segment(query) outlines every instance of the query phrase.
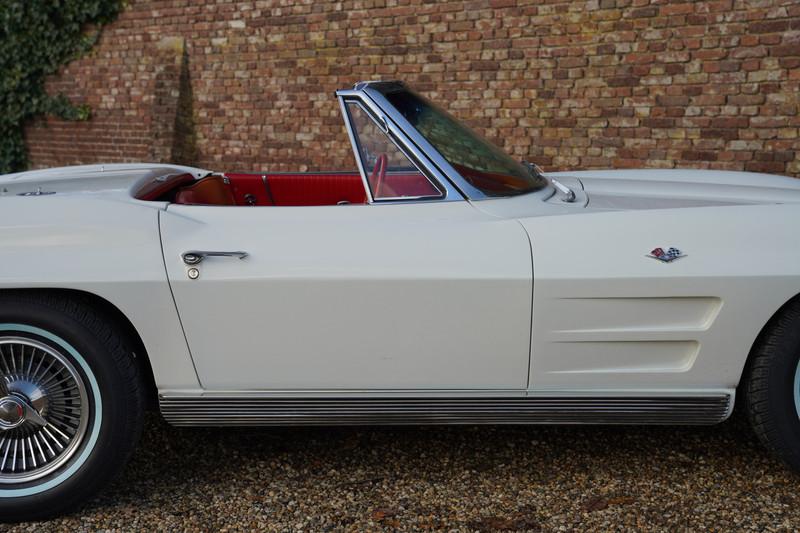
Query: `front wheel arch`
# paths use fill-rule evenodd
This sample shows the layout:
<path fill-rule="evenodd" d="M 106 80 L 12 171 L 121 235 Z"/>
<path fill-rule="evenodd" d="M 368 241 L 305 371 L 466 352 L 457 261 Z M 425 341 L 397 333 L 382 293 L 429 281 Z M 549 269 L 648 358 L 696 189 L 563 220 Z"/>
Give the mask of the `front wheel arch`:
<path fill-rule="evenodd" d="M 5 333 L 2 338 L 5 348 L 2 352 L 4 389 L 2 399 L 6 408 L 2 414 L 6 456 L 11 452 L 11 462 L 0 465 L 0 521 L 40 520 L 79 507 L 104 488 L 125 466 L 141 435 L 145 402 L 143 382 L 130 339 L 110 318 L 88 304 L 88 300 L 45 291 L 14 292 L 0 291 L 0 327 Z"/>
<path fill-rule="evenodd" d="M 791 307 L 795 305 L 800 305 L 800 294 L 791 297 L 774 312 L 760 330 L 751 346 L 741 372 L 738 383 L 736 387 L 737 408 L 739 407 L 740 399 L 744 398 L 746 385 L 745 378 L 749 375 L 752 365 L 753 359 L 758 348 L 764 344 L 766 335 L 774 328 L 776 323 L 786 312 Z"/>
<path fill-rule="evenodd" d="M 761 331 L 753 345 L 737 389 L 737 411 L 746 416 L 755 435 L 775 455 L 795 470 L 800 471 L 800 398 L 798 388 L 800 373 L 800 294 L 786 302 L 770 319 Z"/>

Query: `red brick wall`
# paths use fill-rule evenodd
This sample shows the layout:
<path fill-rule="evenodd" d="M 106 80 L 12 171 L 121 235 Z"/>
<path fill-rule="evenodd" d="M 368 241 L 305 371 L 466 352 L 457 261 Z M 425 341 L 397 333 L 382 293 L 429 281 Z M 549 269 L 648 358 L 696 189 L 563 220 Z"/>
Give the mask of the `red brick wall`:
<path fill-rule="evenodd" d="M 49 86 L 93 107 L 93 119 L 87 123 L 39 121 L 26 130 L 34 166 L 141 160 L 180 161 L 220 170 L 354 168 L 333 90 L 363 79 L 403 79 L 521 158 L 528 158 L 549 169 L 617 167 L 684 167 L 749 170 L 800 176 L 800 1 L 724 0 L 690 2 L 634 0 L 421 2 L 416 0 L 290 1 L 131 0 L 125 12 L 108 28 L 92 54 L 69 65 Z"/>

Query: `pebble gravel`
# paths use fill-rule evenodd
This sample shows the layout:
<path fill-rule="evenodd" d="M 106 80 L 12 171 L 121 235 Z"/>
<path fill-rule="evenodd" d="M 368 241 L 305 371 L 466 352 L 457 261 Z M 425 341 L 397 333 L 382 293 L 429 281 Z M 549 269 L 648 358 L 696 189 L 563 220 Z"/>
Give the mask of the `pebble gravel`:
<path fill-rule="evenodd" d="M 105 493 L 74 514 L 47 522 L 5 526 L 8 531 L 277 531 L 753 531 L 795 531 L 800 529 L 800 476 L 791 473 L 761 448 L 740 416 L 714 427 L 558 427 L 531 426 L 221 429 L 172 429 L 155 414 L 149 415 L 141 444 L 122 476 Z"/>

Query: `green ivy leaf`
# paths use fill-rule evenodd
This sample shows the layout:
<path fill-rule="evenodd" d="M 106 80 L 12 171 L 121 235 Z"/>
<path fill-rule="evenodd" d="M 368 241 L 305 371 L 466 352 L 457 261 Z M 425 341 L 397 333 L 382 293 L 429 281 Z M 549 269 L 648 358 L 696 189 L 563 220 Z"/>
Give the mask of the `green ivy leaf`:
<path fill-rule="evenodd" d="M 123 0 L 0 0 L 0 174 L 22 170 L 27 167 L 28 162 L 24 139 L 24 126 L 34 117 L 47 114 L 68 120 L 88 120 L 92 113 L 87 105 L 74 105 L 63 95 L 48 95 L 44 86 L 45 79 L 70 61 L 88 52 L 97 42 L 102 26 L 114 20 L 124 6 Z"/>

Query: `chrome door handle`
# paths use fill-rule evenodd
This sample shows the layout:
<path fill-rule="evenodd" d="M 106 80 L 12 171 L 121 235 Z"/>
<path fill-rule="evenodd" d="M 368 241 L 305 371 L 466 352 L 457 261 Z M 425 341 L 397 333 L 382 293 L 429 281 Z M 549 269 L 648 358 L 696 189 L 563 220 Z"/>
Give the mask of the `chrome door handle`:
<path fill-rule="evenodd" d="M 183 262 L 187 265 L 196 265 L 203 261 L 207 257 L 234 257 L 241 260 L 247 258 L 249 253 L 242 251 L 232 251 L 228 252 L 222 251 L 201 251 L 194 250 L 183 253 L 182 256 Z"/>

